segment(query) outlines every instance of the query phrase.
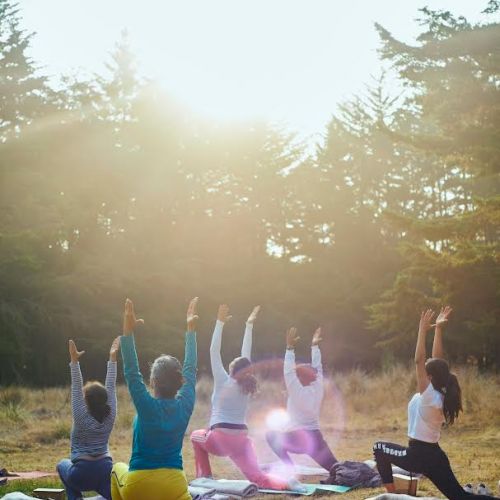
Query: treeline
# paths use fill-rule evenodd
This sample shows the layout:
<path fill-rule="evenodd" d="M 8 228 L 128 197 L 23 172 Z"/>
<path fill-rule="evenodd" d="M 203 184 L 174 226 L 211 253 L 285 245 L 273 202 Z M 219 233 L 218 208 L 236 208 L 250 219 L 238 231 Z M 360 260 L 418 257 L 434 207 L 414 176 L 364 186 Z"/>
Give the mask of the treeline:
<path fill-rule="evenodd" d="M 318 323 L 325 326 L 325 361 L 338 369 L 359 366 L 368 369 L 410 359 L 420 308 L 450 303 L 456 310 L 448 329 L 446 345 L 451 359 L 461 363 L 473 358 L 483 367 L 495 368 L 500 364 L 500 46 L 499 1 L 491 0 L 487 6 L 488 22 L 476 26 L 448 12 L 421 11 L 421 31 L 418 46 L 405 45 L 379 25 L 380 57 L 396 72 L 402 92 L 395 96 L 383 76 L 338 108 L 313 154 L 291 134 L 262 123 L 223 125 L 204 121 L 180 107 L 155 84 L 140 77 L 125 37 L 118 43 L 102 76 L 49 78 L 27 54 L 36 38 L 22 29 L 22 12 L 9 0 L 0 0 L 0 383 L 57 384 L 67 382 L 67 338 L 73 338 L 86 353 L 86 373 L 101 377 L 110 340 L 120 332 L 123 301 L 129 295 L 147 324 L 137 337 L 143 363 L 162 351 L 181 355 L 186 304 L 191 296 L 200 295 L 200 366 L 206 371 L 208 345 L 218 303 L 227 302 L 232 306 L 233 322 L 226 327 L 224 346 L 229 357 L 239 350 L 245 318 L 255 303 L 263 306 L 255 331 L 255 356 L 263 360 L 282 353 L 286 326 L 298 325 L 305 355 L 309 336 Z"/>

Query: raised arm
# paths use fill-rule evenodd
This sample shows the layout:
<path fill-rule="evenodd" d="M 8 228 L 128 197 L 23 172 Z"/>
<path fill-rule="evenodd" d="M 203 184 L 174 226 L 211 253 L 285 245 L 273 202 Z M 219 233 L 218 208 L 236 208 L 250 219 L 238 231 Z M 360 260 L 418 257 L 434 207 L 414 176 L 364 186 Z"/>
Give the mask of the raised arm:
<path fill-rule="evenodd" d="M 416 374 L 417 382 L 417 388 L 419 393 L 423 393 L 428 386 L 429 382 L 425 369 L 426 353 L 426 339 L 427 333 L 431 328 L 431 324 L 434 313 L 431 309 L 421 312 L 415 355 Z"/>
<path fill-rule="evenodd" d="M 70 365 L 71 381 L 71 397 L 72 415 L 75 422 L 79 421 L 87 414 L 83 391 L 83 380 L 79 363 L 79 359 L 86 351 L 78 351 L 73 340 L 69 340 Z"/>
<path fill-rule="evenodd" d="M 154 410 L 155 406 L 154 398 L 149 393 L 144 383 L 142 375 L 140 371 L 136 350 L 134 337 L 133 333 L 137 326 L 143 323 L 143 320 L 137 320 L 135 315 L 133 303 L 130 299 L 126 299 L 123 328 L 123 335 L 120 340 L 121 349 L 124 368 L 124 374 L 128 389 L 135 407 L 138 414 L 143 414 Z"/>
<path fill-rule="evenodd" d="M 117 364 L 117 356 L 120 345 L 120 337 L 116 337 L 113 342 L 110 348 L 109 359 L 107 367 L 107 372 L 105 384 L 106 389 L 108 396 L 108 402 L 110 406 L 113 417 L 116 415 L 117 402 L 116 393 Z"/>
<path fill-rule="evenodd" d="M 177 395 L 177 398 L 181 403 L 188 419 L 191 415 L 194 407 L 195 401 L 196 374 L 197 368 L 197 356 L 196 329 L 198 318 L 196 313 L 196 309 L 198 298 L 192 299 L 188 307 L 187 314 L 187 330 L 185 336 L 185 357 L 182 371 L 184 382 Z"/>
<path fill-rule="evenodd" d="M 255 306 L 252 312 L 247 320 L 244 335 L 241 352 L 241 356 L 251 360 L 253 330 L 254 323 L 260 310 L 260 306 Z"/>
<path fill-rule="evenodd" d="M 210 347 L 210 355 L 211 367 L 215 385 L 217 385 L 224 382 L 229 376 L 223 365 L 221 355 L 221 349 L 222 333 L 225 322 L 230 319 L 228 306 L 224 304 L 219 306 L 216 324 L 214 330 Z"/>
<path fill-rule="evenodd" d="M 289 393 L 294 389 L 302 386 L 296 374 L 295 355 L 295 346 L 300 338 L 297 335 L 297 330 L 294 326 L 288 329 L 286 336 L 286 349 L 284 361 L 284 377 L 286 386 Z"/>
<path fill-rule="evenodd" d="M 323 376 L 322 364 L 321 353 L 319 346 L 319 344 L 322 340 L 322 332 L 321 328 L 318 328 L 313 335 L 311 346 L 311 366 L 316 370 L 317 374 L 317 380 L 321 381 Z"/>
<path fill-rule="evenodd" d="M 432 357 L 437 358 L 444 359 L 444 354 L 442 338 L 443 329 L 447 322 L 452 310 L 451 306 L 446 306 L 442 308 L 436 320 L 435 329 L 432 352 Z"/>

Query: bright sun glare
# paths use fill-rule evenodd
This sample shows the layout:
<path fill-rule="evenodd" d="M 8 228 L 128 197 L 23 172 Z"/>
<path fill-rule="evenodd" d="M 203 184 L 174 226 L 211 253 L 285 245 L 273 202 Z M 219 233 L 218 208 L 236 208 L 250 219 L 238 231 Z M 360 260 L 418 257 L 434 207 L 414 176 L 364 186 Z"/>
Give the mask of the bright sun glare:
<path fill-rule="evenodd" d="M 268 413 L 266 417 L 266 426 L 271 430 L 284 430 L 290 420 L 289 416 L 285 409 L 279 408 L 281 409 L 275 409 Z"/>
<path fill-rule="evenodd" d="M 220 120 L 263 119 L 288 126 L 304 135 L 321 133 L 338 103 L 363 90 L 371 75 L 379 76 L 381 65 L 376 53 L 379 42 L 373 23 L 378 21 L 403 40 L 411 41 L 419 29 L 414 20 L 418 15 L 418 8 L 425 4 L 432 8 L 455 10 L 474 19 L 480 9 L 466 0 L 381 0 L 374 2 L 359 0 L 344 2 L 333 0 L 211 0 L 160 1 L 156 0 L 89 0 L 85 2 L 62 0 L 19 0 L 26 29 L 37 31 L 36 41 L 33 45 L 33 57 L 52 74 L 59 74 L 79 70 L 89 73 L 102 71 L 107 56 L 124 28 L 128 30 L 132 48 L 137 56 L 141 72 L 161 84 L 174 98 L 187 105 L 194 111 Z"/>

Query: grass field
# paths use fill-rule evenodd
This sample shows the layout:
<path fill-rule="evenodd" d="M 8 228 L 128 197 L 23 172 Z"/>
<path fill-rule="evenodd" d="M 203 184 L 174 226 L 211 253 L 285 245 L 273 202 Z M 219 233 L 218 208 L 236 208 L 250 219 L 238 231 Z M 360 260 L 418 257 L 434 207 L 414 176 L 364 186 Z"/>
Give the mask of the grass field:
<path fill-rule="evenodd" d="M 415 380 L 412 371 L 403 367 L 396 367 L 388 371 L 372 376 L 356 371 L 328 379 L 322 415 L 323 431 L 338 459 L 364 460 L 371 457 L 371 448 L 374 441 L 380 439 L 406 443 L 406 407 L 409 396 L 414 392 Z M 0 466 L 15 471 L 42 470 L 53 471 L 58 460 L 68 456 L 71 422 L 69 398 L 69 388 L 56 388 L 40 390 L 13 387 L 0 390 Z M 500 473 L 500 376 L 480 375 L 473 368 L 458 371 L 464 394 L 465 412 L 454 427 L 444 430 L 441 445 L 448 454 L 455 472 L 461 482 L 486 482 L 495 492 Z M 262 462 L 276 459 L 264 441 L 265 418 L 269 410 L 284 405 L 285 397 L 282 382 L 265 381 L 261 383 L 259 393 L 252 402 L 249 413 L 249 423 Z M 111 437 L 110 446 L 115 461 L 128 461 L 131 443 L 131 424 L 134 411 L 125 387 L 118 387 L 119 408 L 117 420 Z M 211 380 L 203 379 L 198 382 L 196 407 L 186 435 L 183 453 L 186 473 L 189 480 L 194 477 L 193 455 L 189 435 L 192 430 L 205 427 L 210 409 Z M 0 494 L 16 490 L 30 493 L 34 487 L 60 485 L 56 478 L 29 482 L 14 482 L 8 486 L 0 487 Z M 215 477 L 240 478 L 240 474 L 227 459 L 213 458 L 212 463 Z M 380 490 L 356 490 L 341 496 L 344 500 L 361 499 L 376 494 Z M 421 481 L 420 494 L 439 494 L 429 481 Z M 304 457 L 298 457 L 299 462 L 313 464 Z M 264 498 L 286 498 L 281 495 Z"/>

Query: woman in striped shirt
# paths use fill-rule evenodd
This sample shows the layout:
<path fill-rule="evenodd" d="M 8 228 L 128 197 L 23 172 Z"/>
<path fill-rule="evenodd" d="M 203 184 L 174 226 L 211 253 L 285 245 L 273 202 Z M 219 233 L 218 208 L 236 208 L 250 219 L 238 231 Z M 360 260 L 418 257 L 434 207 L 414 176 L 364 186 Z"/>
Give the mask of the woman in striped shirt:
<path fill-rule="evenodd" d="M 82 491 L 96 491 L 106 499 L 111 499 L 110 482 L 110 477 L 112 466 L 112 459 L 109 453 L 108 442 L 114 424 L 116 413 L 116 359 L 120 344 L 119 337 L 113 341 L 110 350 L 105 386 L 96 381 L 83 384 L 79 360 L 85 351 L 78 351 L 73 339 L 69 341 L 71 384 L 71 399 L 73 422 L 71 433 L 71 459 L 62 459 L 57 466 L 57 470 L 61 479 L 65 486 L 68 500 L 78 500 L 82 498 Z"/>

